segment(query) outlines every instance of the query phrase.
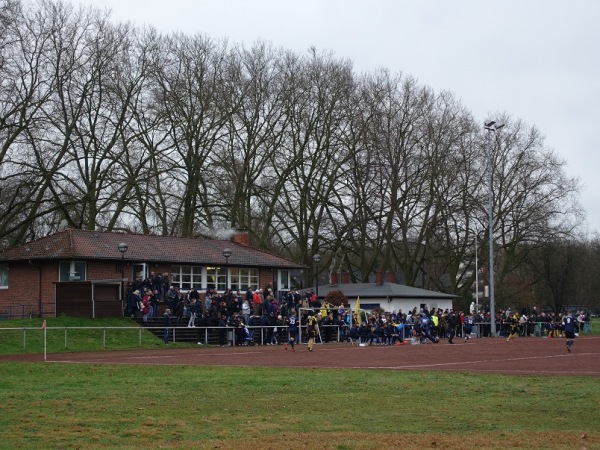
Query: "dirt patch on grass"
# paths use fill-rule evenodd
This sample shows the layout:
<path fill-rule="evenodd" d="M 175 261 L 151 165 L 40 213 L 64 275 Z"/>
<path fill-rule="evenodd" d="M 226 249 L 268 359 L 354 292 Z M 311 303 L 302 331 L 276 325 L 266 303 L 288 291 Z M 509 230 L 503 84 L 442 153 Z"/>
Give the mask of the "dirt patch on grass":
<path fill-rule="evenodd" d="M 284 448 L 291 450 L 297 450 L 310 448 L 333 449 L 435 449 L 461 450 L 467 448 L 503 449 L 510 448 L 515 449 L 524 448 L 563 449 L 567 448 L 578 449 L 593 449 L 600 448 L 600 434 L 565 432 L 521 432 L 508 434 L 503 432 L 485 433 L 476 433 L 465 435 L 431 433 L 427 434 L 377 433 L 315 433 L 307 429 L 307 433 L 285 433 L 274 436 L 261 435 L 260 439 L 248 437 L 238 441 L 229 440 L 225 443 L 218 439 L 201 442 L 176 441 L 171 448 L 183 448 L 224 449 L 243 448 L 247 450 L 278 450 Z"/>

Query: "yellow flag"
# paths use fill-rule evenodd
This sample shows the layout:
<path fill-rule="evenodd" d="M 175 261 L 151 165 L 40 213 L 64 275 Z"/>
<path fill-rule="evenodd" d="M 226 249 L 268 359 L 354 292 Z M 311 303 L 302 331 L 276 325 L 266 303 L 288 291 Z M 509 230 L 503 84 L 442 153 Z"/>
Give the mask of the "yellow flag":
<path fill-rule="evenodd" d="M 357 317 L 357 324 L 359 325 L 362 323 L 360 309 L 360 299 L 361 298 L 357 297 L 356 302 L 356 308 L 355 306 Z"/>

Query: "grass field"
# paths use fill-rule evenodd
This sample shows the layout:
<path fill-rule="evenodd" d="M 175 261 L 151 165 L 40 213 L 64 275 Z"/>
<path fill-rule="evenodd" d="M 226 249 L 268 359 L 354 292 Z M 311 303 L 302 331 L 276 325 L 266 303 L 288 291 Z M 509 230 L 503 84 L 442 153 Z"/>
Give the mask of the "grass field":
<path fill-rule="evenodd" d="M 374 448 L 599 448 L 600 396 L 597 379 L 573 377 L 521 377 L 387 371 L 256 369 L 198 367 L 75 365 L 32 363 L 0 363 L 0 388 L 2 448 Z"/>
<path fill-rule="evenodd" d="M 148 331 L 140 328 L 133 322 L 128 319 L 89 319 L 62 317 L 46 319 L 47 331 L 47 353 L 113 350 L 142 349 L 149 349 L 160 348 L 164 346 L 163 342 Z M 43 353 L 44 349 L 43 333 L 41 329 L 43 319 L 21 319 L 0 322 L 0 354 Z M 196 344 L 183 343 L 176 343 L 179 348 L 194 346 Z M 11 330 L 1 330 L 7 328 L 14 328 Z"/>
<path fill-rule="evenodd" d="M 321 448 L 340 449 L 421 448 L 564 448 L 587 449 L 600 448 L 600 388 L 597 378 L 483 375 L 454 373 L 400 371 L 209 367 L 183 366 L 149 366 L 0 362 L 1 448 L 221 448 L 266 449 Z M 152 338 L 143 337 L 143 345 L 153 349 Z M 94 348 L 98 338 L 94 336 L 87 345 Z M 9 344 L 0 339 L 0 353 Z M 127 345 L 138 345 L 137 335 Z"/>

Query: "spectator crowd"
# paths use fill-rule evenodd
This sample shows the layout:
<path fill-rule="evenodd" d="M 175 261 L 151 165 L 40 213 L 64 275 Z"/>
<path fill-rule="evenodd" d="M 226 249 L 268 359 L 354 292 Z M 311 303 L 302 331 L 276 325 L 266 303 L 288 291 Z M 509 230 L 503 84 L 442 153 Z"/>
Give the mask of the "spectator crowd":
<path fill-rule="evenodd" d="M 467 312 L 439 308 L 392 312 L 378 310 L 368 314 L 352 311 L 343 304 L 338 307 L 320 301 L 310 289 L 303 296 L 296 290 L 287 291 L 278 299 L 270 285 L 260 290 L 248 289 L 244 292 L 230 289 L 221 294 L 215 289 L 208 289 L 202 294 L 194 288 L 186 292 L 181 291 L 170 284 L 168 274 L 156 274 L 152 271 L 146 279 L 137 279 L 128 286 L 126 313 L 129 317 L 142 316 L 144 324 L 158 315 L 159 304 L 165 305 L 165 325 L 171 324 L 177 327 L 201 328 L 214 327 L 219 330 L 219 343 L 222 347 L 233 342 L 237 345 L 280 345 L 288 343 L 292 336 L 296 342 L 307 340 L 306 327 L 310 317 L 314 315 L 318 322 L 318 339 L 322 342 L 350 340 L 365 345 L 403 345 L 407 343 L 437 342 L 446 338 L 451 344 L 456 337 L 467 341 L 471 336 L 486 337 L 491 336 L 491 320 L 489 312 L 475 311 L 473 307 Z M 562 314 L 540 312 L 534 308 L 530 311 L 499 310 L 495 316 L 497 336 L 508 337 L 512 335 L 557 337 L 562 335 Z M 583 311 L 576 313 L 579 333 L 589 333 L 590 316 Z M 229 330 L 235 334 L 232 340 Z"/>

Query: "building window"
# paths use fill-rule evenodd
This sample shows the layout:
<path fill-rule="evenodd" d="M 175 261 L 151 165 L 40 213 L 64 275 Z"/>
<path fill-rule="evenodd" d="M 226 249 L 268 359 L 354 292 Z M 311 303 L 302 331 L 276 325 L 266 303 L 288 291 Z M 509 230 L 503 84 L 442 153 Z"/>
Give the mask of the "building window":
<path fill-rule="evenodd" d="M 177 287 L 181 290 L 191 290 L 193 286 L 198 289 L 202 289 L 202 267 L 198 266 L 172 266 L 171 271 L 171 285 Z"/>
<path fill-rule="evenodd" d="M 176 287 L 182 290 L 191 290 L 193 286 L 197 289 L 211 289 L 215 288 L 219 291 L 225 291 L 227 279 L 225 267 L 208 267 L 204 268 L 199 266 L 172 266 L 171 271 L 171 284 Z M 237 290 L 246 290 L 248 287 L 253 290 L 258 289 L 259 279 L 259 270 L 255 268 L 229 268 L 229 283 L 232 289 Z M 204 276 L 203 268 L 206 271 Z"/>
<path fill-rule="evenodd" d="M 68 261 L 64 262 L 59 262 L 59 282 L 76 281 L 86 281 L 86 263 L 83 261 Z"/>
<path fill-rule="evenodd" d="M 252 290 L 257 290 L 259 282 L 259 273 L 258 269 L 250 268 L 231 268 L 230 271 L 230 275 L 231 285 L 232 289 L 237 290 L 243 291 L 249 288 Z"/>
<path fill-rule="evenodd" d="M 206 288 L 211 289 L 215 288 L 219 291 L 224 291 L 226 288 L 226 269 L 221 267 L 207 267 L 206 269 L 207 279 Z"/>
<path fill-rule="evenodd" d="M 0 289 L 4 289 L 8 288 L 9 277 L 9 273 L 8 264 L 4 263 L 0 263 Z"/>

